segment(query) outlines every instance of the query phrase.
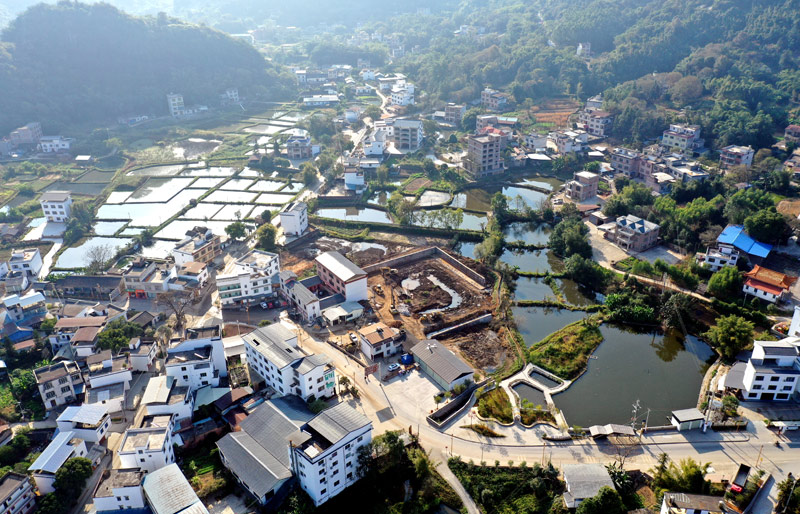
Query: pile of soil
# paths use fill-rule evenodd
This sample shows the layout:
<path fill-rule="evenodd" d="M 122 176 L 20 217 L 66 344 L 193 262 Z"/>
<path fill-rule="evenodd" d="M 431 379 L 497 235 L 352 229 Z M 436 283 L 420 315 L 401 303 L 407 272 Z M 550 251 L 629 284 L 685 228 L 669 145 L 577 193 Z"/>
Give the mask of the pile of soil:
<path fill-rule="evenodd" d="M 497 332 L 484 328 L 464 331 L 443 341 L 447 347 L 462 354 L 473 366 L 484 371 L 490 372 L 504 364 L 510 351 L 504 339 Z"/>

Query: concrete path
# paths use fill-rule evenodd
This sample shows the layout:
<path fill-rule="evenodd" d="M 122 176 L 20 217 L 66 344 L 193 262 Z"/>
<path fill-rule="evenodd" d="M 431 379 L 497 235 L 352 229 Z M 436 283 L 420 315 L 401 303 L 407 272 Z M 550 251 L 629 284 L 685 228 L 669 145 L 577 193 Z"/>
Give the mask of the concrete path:
<path fill-rule="evenodd" d="M 442 450 L 431 452 L 431 459 L 437 464 L 436 469 L 442 477 L 454 490 L 462 501 L 466 509 L 469 514 L 480 514 L 480 510 L 474 501 L 458 479 L 450 469 L 447 464 L 448 457 Z"/>
<path fill-rule="evenodd" d="M 61 248 L 63 244 L 63 239 L 58 239 L 53 240 L 54 244 L 46 255 L 42 258 L 42 267 L 39 276 L 40 279 L 45 279 L 49 273 L 51 268 L 53 264 L 53 259 L 55 255 Z"/>

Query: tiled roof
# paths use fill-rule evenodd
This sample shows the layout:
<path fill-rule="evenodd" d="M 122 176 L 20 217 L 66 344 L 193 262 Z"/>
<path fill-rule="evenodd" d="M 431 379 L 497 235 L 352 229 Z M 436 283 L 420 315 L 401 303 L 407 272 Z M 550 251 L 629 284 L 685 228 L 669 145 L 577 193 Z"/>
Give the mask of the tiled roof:
<path fill-rule="evenodd" d="M 794 277 L 756 265 L 753 269 L 745 273 L 745 276 L 770 285 L 784 289 L 788 289 L 798 278 Z"/>

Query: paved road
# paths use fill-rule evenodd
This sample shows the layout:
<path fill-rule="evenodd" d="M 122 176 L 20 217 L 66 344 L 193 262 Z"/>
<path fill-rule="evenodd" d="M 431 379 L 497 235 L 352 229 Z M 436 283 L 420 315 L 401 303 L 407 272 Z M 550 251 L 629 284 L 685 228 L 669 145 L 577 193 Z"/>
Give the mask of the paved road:
<path fill-rule="evenodd" d="M 42 279 L 46 278 L 53 264 L 53 259 L 55 255 L 61 248 L 63 244 L 63 238 L 52 239 L 54 244 L 46 255 L 42 258 L 42 267 L 40 271 L 39 278 Z"/>
<path fill-rule="evenodd" d="M 675 461 L 689 457 L 701 462 L 710 462 L 716 472 L 729 474 L 734 472 L 740 463 L 758 464 L 775 476 L 770 493 L 759 499 L 759 509 L 753 512 L 769 512 L 777 493 L 774 484 L 783 480 L 790 471 L 795 475 L 800 474 L 800 434 L 793 436 L 779 447 L 773 446 L 774 435 L 759 422 L 753 424 L 753 432 L 745 433 L 692 432 L 680 433 L 669 432 L 644 435 L 641 445 L 622 447 L 590 440 L 559 442 L 543 441 L 534 430 L 513 429 L 499 442 L 478 437 L 467 439 L 459 428 L 467 415 L 453 422 L 443 432 L 433 429 L 415 409 L 405 407 L 408 402 L 389 396 L 376 378 L 365 381 L 362 367 L 322 340 L 300 332 L 300 346 L 311 352 L 323 353 L 330 357 L 340 375 L 347 375 L 362 394 L 358 401 L 348 400 L 360 411 L 373 421 L 376 434 L 389 430 L 413 430 L 419 434 L 421 444 L 434 452 L 438 460 L 443 452 L 459 455 L 465 460 L 492 463 L 497 460 L 504 464 L 510 461 L 518 464 L 524 461 L 530 464 L 550 460 L 558 467 L 571 463 L 610 463 L 624 457 L 626 469 L 648 470 L 653 467 L 661 453 L 666 453 Z"/>

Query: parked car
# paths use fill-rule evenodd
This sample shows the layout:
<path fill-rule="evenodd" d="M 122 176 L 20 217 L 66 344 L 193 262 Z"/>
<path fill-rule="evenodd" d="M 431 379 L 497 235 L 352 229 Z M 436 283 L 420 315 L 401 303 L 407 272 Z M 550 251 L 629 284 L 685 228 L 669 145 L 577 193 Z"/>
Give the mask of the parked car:
<path fill-rule="evenodd" d="M 393 363 L 389 365 L 387 369 L 388 372 L 392 372 L 396 371 L 400 369 L 400 365 L 396 363 Z"/>
<path fill-rule="evenodd" d="M 268 305 L 267 302 L 263 301 L 260 304 L 260 306 L 262 309 L 266 310 L 268 309 Z"/>
<path fill-rule="evenodd" d="M 352 343 L 356 343 L 358 342 L 358 338 L 357 337 L 353 332 L 349 333 L 349 337 Z"/>

